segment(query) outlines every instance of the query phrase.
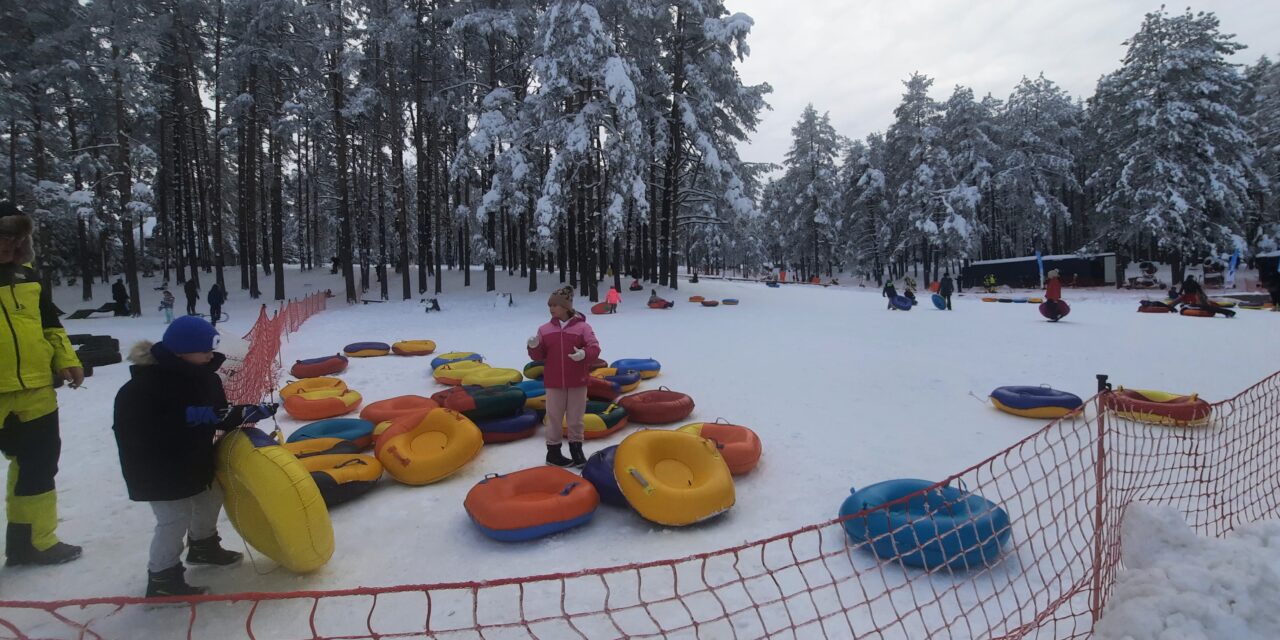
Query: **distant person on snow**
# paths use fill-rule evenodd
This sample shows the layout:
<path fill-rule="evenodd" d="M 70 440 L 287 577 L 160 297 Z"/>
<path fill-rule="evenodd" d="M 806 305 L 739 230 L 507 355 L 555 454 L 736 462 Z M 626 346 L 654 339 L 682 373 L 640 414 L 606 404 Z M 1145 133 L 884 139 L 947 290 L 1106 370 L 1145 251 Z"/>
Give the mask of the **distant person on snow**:
<path fill-rule="evenodd" d="M 126 316 L 130 314 L 129 299 L 129 295 L 126 287 L 121 278 L 118 278 L 112 286 L 112 296 L 115 303 L 114 316 Z"/>
<path fill-rule="evenodd" d="M 197 308 L 199 297 L 199 287 L 197 282 L 193 277 L 184 283 L 184 289 L 187 305 L 186 315 L 195 315 L 198 313 Z"/>
<path fill-rule="evenodd" d="M 608 306 L 609 313 L 616 313 L 617 307 L 621 300 L 620 294 L 617 289 L 611 286 L 606 295 L 606 302 Z"/>
<path fill-rule="evenodd" d="M 220 286 L 216 283 L 211 286 L 207 297 L 207 301 L 210 306 L 210 323 L 215 326 L 221 315 L 222 306 L 225 301 L 226 297 Z"/>
<path fill-rule="evenodd" d="M 945 300 L 945 310 L 952 310 L 951 297 L 954 292 L 954 281 L 948 272 L 944 272 L 943 276 L 940 282 L 938 294 Z"/>
<path fill-rule="evenodd" d="M 239 563 L 243 554 L 222 548 L 216 527 L 224 496 L 214 479 L 216 440 L 224 432 L 271 417 L 277 408 L 275 404 L 229 405 L 217 370 L 226 358 L 216 351 L 219 336 L 211 323 L 197 316 L 182 316 L 167 327 L 160 342 L 138 341 L 129 354 L 131 378 L 116 395 L 113 426 L 123 475 L 130 500 L 149 503 L 157 521 L 150 545 L 146 597 L 200 595 L 207 589 L 186 584 L 181 557 L 186 536 L 188 549 L 186 563 L 224 566 Z"/>
<path fill-rule="evenodd" d="M 1187 275 L 1183 283 L 1177 302 L 1184 305 L 1209 305 L 1208 298 L 1200 284 L 1195 280 L 1194 276 Z"/>
<path fill-rule="evenodd" d="M 896 287 L 891 280 L 886 282 L 882 290 L 882 297 L 887 298 L 887 310 L 896 310 L 892 302 L 897 295 Z"/>
<path fill-rule="evenodd" d="M 160 309 L 164 314 L 165 320 L 165 324 L 170 324 L 173 319 L 173 311 L 176 300 L 172 292 L 165 288 L 162 292 L 162 299 L 160 305 Z"/>
<path fill-rule="evenodd" d="M 629 291 L 639 291 L 643 289 L 643 285 L 641 283 L 638 279 L 634 279 L 629 286 Z"/>
<path fill-rule="evenodd" d="M 1046 302 L 1042 308 L 1048 308 L 1048 320 L 1056 322 L 1061 316 L 1061 308 L 1058 303 L 1061 299 L 1061 283 L 1058 269 L 1052 269 L 1046 275 L 1047 278 L 1045 296 Z"/>

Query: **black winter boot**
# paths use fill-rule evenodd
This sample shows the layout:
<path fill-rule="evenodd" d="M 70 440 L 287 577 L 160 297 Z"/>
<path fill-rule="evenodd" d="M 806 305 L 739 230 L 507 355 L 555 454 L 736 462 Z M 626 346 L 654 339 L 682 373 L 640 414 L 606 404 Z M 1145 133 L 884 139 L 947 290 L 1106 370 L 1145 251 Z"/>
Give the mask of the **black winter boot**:
<path fill-rule="evenodd" d="M 186 583 L 184 579 L 185 567 L 180 563 L 167 569 L 157 572 L 148 572 L 148 584 L 145 596 L 149 598 L 156 597 L 202 595 L 208 592 L 207 587 L 192 586 Z"/>
<path fill-rule="evenodd" d="M 77 559 L 82 553 L 81 547 L 59 542 L 44 550 L 36 550 L 31 541 L 31 524 L 22 524 L 8 523 L 6 532 L 5 565 L 10 566 L 33 565 L 51 565 L 62 564 Z"/>
<path fill-rule="evenodd" d="M 569 467 L 573 465 L 573 461 L 569 458 L 564 457 L 561 451 L 561 445 L 557 444 L 547 444 L 546 464 L 561 467 Z"/>
<path fill-rule="evenodd" d="M 186 560 L 191 564 L 199 564 L 224 566 L 234 564 L 240 561 L 244 557 L 242 553 L 221 548 L 220 537 L 216 534 L 202 540 L 188 540 L 189 549 Z"/>
<path fill-rule="evenodd" d="M 583 452 L 583 442 L 569 442 L 569 449 L 572 462 L 572 466 L 579 468 L 584 467 L 586 463 L 586 458 Z"/>

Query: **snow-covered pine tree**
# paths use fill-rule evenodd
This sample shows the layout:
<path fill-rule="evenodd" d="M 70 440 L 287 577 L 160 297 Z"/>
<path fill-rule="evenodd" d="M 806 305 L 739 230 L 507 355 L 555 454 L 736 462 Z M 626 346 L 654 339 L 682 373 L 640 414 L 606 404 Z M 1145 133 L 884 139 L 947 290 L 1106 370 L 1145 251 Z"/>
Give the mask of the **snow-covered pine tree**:
<path fill-rule="evenodd" d="M 954 183 L 948 153 L 941 143 L 941 113 L 939 105 L 927 93 L 934 80 L 914 72 L 903 84 L 907 89 L 900 104 L 894 111 L 895 121 L 889 128 L 886 138 L 887 149 L 885 171 L 892 202 L 892 225 L 899 238 L 889 257 L 904 265 L 911 257 L 918 257 L 928 273 L 939 250 L 950 236 L 948 225 L 952 213 L 948 196 Z"/>
<path fill-rule="evenodd" d="M 802 275 L 806 279 L 819 274 L 825 264 L 829 269 L 833 255 L 833 245 L 842 222 L 840 214 L 837 164 L 842 148 L 842 141 L 831 124 L 828 113 L 819 114 L 809 103 L 792 129 L 792 143 L 784 161 L 785 173 L 783 183 L 788 190 L 786 205 L 779 213 L 783 216 L 782 223 L 793 231 L 792 238 L 804 244 L 790 246 L 790 257 L 797 258 L 804 267 Z"/>

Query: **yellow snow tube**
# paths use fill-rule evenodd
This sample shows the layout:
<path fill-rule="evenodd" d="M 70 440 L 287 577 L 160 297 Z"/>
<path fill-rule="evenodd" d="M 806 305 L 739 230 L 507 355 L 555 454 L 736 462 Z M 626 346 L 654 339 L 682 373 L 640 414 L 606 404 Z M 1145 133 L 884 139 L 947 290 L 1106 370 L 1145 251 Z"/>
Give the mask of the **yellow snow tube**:
<path fill-rule="evenodd" d="M 317 399 L 327 397 L 339 397 L 348 390 L 346 383 L 339 378 L 331 377 L 318 377 L 314 378 L 307 378 L 289 383 L 278 392 L 281 400 L 304 393 L 309 394 L 308 398 Z"/>
<path fill-rule="evenodd" d="M 291 571 L 305 573 L 321 568 L 334 553 L 334 535 L 327 508 L 311 475 L 295 457 L 269 436 L 256 429 L 242 429 L 230 432 L 218 445 L 216 477 L 225 495 L 225 510 L 229 520 L 244 539 L 257 550 Z"/>
<path fill-rule="evenodd" d="M 402 483 L 413 485 L 425 485 L 444 479 L 463 467 L 478 454 L 483 444 L 483 434 L 474 423 L 460 413 L 438 407 L 415 421 L 413 417 L 393 420 L 391 426 L 380 435 L 375 451 L 378 459 L 389 474 Z"/>
<path fill-rule="evenodd" d="M 488 364 L 478 361 L 464 360 L 441 365 L 433 370 L 433 376 L 437 382 L 450 386 L 454 386 L 462 384 L 462 377 L 466 374 L 479 370 L 492 368 Z"/>
<path fill-rule="evenodd" d="M 626 437 L 615 452 L 614 474 L 622 493 L 632 507 L 643 517 L 656 523 L 673 526 L 689 525 L 714 516 L 731 508 L 735 502 L 735 491 L 730 470 L 713 442 L 686 432 L 662 430 L 642 430 Z"/>
<path fill-rule="evenodd" d="M 522 372 L 509 368 L 499 368 L 489 367 L 487 368 L 472 368 L 462 372 L 460 380 L 463 385 L 477 385 L 485 387 L 497 386 L 519 382 L 523 379 Z"/>

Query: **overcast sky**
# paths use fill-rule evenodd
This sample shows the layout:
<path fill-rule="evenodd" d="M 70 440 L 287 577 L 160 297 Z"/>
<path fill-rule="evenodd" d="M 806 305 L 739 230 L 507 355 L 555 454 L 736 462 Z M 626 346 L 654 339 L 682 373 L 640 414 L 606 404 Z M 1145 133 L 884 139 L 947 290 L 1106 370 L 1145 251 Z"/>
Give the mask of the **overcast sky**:
<path fill-rule="evenodd" d="M 828 112 L 838 134 L 855 139 L 889 127 L 904 89 L 901 83 L 915 70 L 934 79 L 932 97 L 945 101 L 957 84 L 971 87 L 978 98 L 988 93 L 1004 100 L 1023 76 L 1033 77 L 1041 72 L 1075 98 L 1092 95 L 1098 77 L 1117 68 L 1126 50 L 1122 43 L 1139 29 L 1144 14 L 1159 8 L 1159 0 L 1144 3 L 1127 0 L 982 0 L 963 2 L 948 0 L 725 0 L 729 11 L 749 14 L 756 22 L 747 41 L 752 52 L 739 69 L 746 84 L 769 83 L 774 91 L 766 98 L 773 110 L 765 112 L 751 143 L 743 146 L 740 153 L 745 161 L 781 163 L 790 144 L 790 131 L 808 102 L 820 112 Z M 1275 0 L 1203 0 L 1191 5 L 1192 10 L 1216 13 L 1222 31 L 1247 46 L 1232 62 L 1253 64 L 1263 53 L 1275 61 L 1280 53 L 1280 3 Z M 1168 3 L 1169 13 L 1181 13 L 1186 4 Z"/>

